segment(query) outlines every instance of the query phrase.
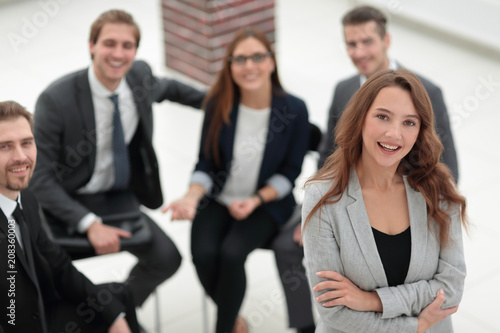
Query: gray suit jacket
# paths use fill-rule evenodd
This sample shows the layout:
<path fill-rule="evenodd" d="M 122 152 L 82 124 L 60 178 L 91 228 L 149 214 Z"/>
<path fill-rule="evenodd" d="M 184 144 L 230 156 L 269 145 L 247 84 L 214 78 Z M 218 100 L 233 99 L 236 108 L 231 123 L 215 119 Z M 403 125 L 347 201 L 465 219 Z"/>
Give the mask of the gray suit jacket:
<path fill-rule="evenodd" d="M 427 223 L 427 210 L 425 201 L 422 195 L 410 187 L 405 177 L 405 184 L 409 209 L 411 237 L 411 256 L 409 270 L 404 284 L 393 287 L 389 287 L 381 260 L 379 256 L 363 200 L 361 188 L 355 171 L 353 169 L 346 191 L 338 203 L 323 207 L 321 214 L 315 213 L 303 232 L 303 238 L 307 273 L 311 288 L 322 280 L 314 274 L 323 270 L 335 271 L 347 277 L 362 290 L 377 292 L 383 304 L 383 313 L 354 311 L 344 306 L 326 308 L 317 302 L 315 304 L 320 316 L 316 332 L 381 332 L 416 332 L 418 314 L 435 299 L 436 293 L 441 288 L 445 291 L 446 299 L 443 309 L 459 304 L 462 296 L 466 271 L 463 249 L 460 216 L 458 210 L 454 209 L 449 211 L 452 221 L 450 231 L 450 242 L 448 247 L 441 249 L 437 237 L 437 226 L 431 221 L 429 230 Z M 303 222 L 315 205 L 331 186 L 332 181 L 311 184 L 306 187 L 302 215 Z M 448 317 L 431 328 L 428 332 L 453 333 L 451 318 Z M 315 298 L 322 293 L 316 293 Z"/>
<path fill-rule="evenodd" d="M 56 80 L 39 97 L 36 105 L 34 119 L 34 133 L 38 151 L 37 164 L 30 185 L 49 219 L 54 218 L 66 224 L 69 231 L 74 231 L 79 220 L 88 213 L 88 209 L 72 197 L 76 191 L 87 183 L 93 174 L 96 156 L 96 129 L 92 97 L 88 80 L 88 69 L 83 69 Z M 135 134 L 128 147 L 131 164 L 131 175 L 130 188 L 142 204 L 150 208 L 157 208 L 162 204 L 163 198 L 160 183 L 158 164 L 152 143 L 153 129 L 153 103 L 168 100 L 199 108 L 204 97 L 204 93 L 175 80 L 154 77 L 148 64 L 137 60 L 125 77 L 132 91 L 139 116 L 139 123 Z"/>
<path fill-rule="evenodd" d="M 424 86 L 428 94 L 432 104 L 436 125 L 436 131 L 440 138 L 444 148 L 441 160 L 451 171 L 456 182 L 458 182 L 459 175 L 457 158 L 447 110 L 444 102 L 442 93 L 440 88 L 425 78 L 417 74 L 418 77 Z M 320 149 L 320 159 L 318 165 L 319 169 L 323 165 L 325 160 L 334 150 L 335 143 L 334 138 L 334 130 L 342 113 L 353 95 L 360 87 L 360 76 L 359 74 L 342 81 L 337 84 L 328 116 L 328 127 L 321 144 Z M 398 64 L 398 67 L 403 67 Z"/>

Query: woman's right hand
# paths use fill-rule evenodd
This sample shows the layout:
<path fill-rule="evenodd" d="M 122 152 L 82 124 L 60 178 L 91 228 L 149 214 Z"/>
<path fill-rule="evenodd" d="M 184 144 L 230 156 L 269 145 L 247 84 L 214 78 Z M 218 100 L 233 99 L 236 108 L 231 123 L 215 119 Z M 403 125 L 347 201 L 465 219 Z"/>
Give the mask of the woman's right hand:
<path fill-rule="evenodd" d="M 193 220 L 195 215 L 198 202 L 199 201 L 191 198 L 184 197 L 173 202 L 169 204 L 169 205 L 162 209 L 162 212 L 165 213 L 170 210 L 172 214 L 171 220 Z"/>
<path fill-rule="evenodd" d="M 418 317 L 418 324 L 417 333 L 422 333 L 426 331 L 436 324 L 440 321 L 453 314 L 458 310 L 458 305 L 450 308 L 444 309 L 440 309 L 445 300 L 445 296 L 444 292 L 441 288 L 437 294 L 435 300 L 425 308 L 421 312 Z"/>
<path fill-rule="evenodd" d="M 202 185 L 194 183 L 196 184 L 191 184 L 188 191 L 183 198 L 177 200 L 169 204 L 169 205 L 162 209 L 162 212 L 165 213 L 170 210 L 172 211 L 172 220 L 193 220 L 196 214 L 197 207 L 199 202 L 206 192 L 205 188 Z"/>

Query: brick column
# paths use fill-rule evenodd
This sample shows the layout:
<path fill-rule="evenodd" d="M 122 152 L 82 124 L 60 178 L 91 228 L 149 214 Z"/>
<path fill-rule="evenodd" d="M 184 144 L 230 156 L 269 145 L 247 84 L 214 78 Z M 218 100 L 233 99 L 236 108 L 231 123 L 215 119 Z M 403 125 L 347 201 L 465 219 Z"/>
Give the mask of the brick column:
<path fill-rule="evenodd" d="M 227 44 L 229 43 L 237 30 L 242 27 L 252 26 L 264 32 L 274 45 L 274 5 L 275 0 L 162 0 L 165 42 L 166 62 L 168 67 L 181 72 L 206 84 L 212 84 L 216 74 L 222 67 L 222 60 L 225 54 Z"/>

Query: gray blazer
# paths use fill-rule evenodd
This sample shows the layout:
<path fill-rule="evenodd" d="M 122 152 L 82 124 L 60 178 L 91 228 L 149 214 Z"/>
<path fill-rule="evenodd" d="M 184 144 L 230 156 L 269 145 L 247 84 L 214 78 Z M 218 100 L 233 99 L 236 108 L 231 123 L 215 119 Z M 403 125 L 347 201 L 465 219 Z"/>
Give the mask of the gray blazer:
<path fill-rule="evenodd" d="M 420 75 L 416 74 L 424 86 L 428 94 L 431 101 L 434 113 L 436 131 L 442 142 L 444 149 L 440 160 L 449 168 L 456 182 L 458 183 L 459 175 L 457 157 L 447 109 L 444 102 L 443 95 L 440 88 L 430 81 Z M 323 165 L 325 160 L 334 150 L 335 143 L 334 138 L 334 129 L 342 113 L 353 95 L 360 87 L 360 75 L 358 74 L 338 83 L 335 89 L 332 103 L 329 110 L 327 126 L 327 131 L 324 136 L 320 148 L 320 158 L 318 164 L 319 169 Z M 404 68 L 399 63 L 397 68 Z"/>
<path fill-rule="evenodd" d="M 441 249 L 437 237 L 437 225 L 431 221 L 430 230 L 427 225 L 427 214 L 426 203 L 422 195 L 409 186 L 406 177 L 404 179 L 409 209 L 411 237 L 411 256 L 409 269 L 404 285 L 389 287 L 381 260 L 379 256 L 363 200 L 361 188 L 355 171 L 353 170 L 346 190 L 339 202 L 322 208 L 320 216 L 316 211 L 304 231 L 303 236 L 306 268 L 311 288 L 322 280 L 314 274 L 323 270 L 335 271 L 347 277 L 362 290 L 377 292 L 383 304 L 383 313 L 354 311 L 344 306 L 338 306 L 326 308 L 314 301 L 319 317 L 316 333 L 331 332 L 417 332 L 417 315 L 434 300 L 438 290 L 443 287 L 446 297 L 443 309 L 460 304 L 466 272 L 463 249 L 460 216 L 459 211 L 455 209 L 449 211 L 452 221 L 450 231 L 450 242 L 447 248 Z M 306 187 L 302 215 L 303 222 L 314 206 L 332 185 L 331 181 L 312 183 Z M 428 332 L 453 332 L 451 317 L 448 317 L 431 328 Z M 317 292 L 314 297 L 320 296 Z"/>

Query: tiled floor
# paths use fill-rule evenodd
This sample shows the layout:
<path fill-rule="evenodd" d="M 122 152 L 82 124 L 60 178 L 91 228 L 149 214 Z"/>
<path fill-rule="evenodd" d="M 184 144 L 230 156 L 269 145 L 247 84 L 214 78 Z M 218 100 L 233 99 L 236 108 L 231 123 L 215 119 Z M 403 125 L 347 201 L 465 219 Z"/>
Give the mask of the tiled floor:
<path fill-rule="evenodd" d="M 473 226 L 465 240 L 468 271 L 465 294 L 458 313 L 454 315 L 455 331 L 461 333 L 500 332 L 500 322 L 498 318 L 500 294 L 500 214 L 498 209 L 500 196 L 496 190 L 500 187 L 500 149 L 494 145 L 500 143 L 500 63 L 492 55 L 482 54 L 440 38 L 438 34 L 425 34 L 406 25 L 393 23 L 390 27 L 393 44 L 389 54 L 408 67 L 430 78 L 442 87 L 452 120 L 460 166 L 460 188 L 468 199 L 470 216 Z M 131 11 L 141 27 L 143 36 L 137 57 L 147 60 L 159 75 L 174 76 L 186 81 L 191 80 L 169 70 L 163 65 L 160 1 L 114 0 L 57 0 L 25 1 L 17 0 L 0 6 L 0 100 L 13 99 L 33 110 L 37 96 L 49 82 L 66 73 L 88 65 L 89 59 L 87 39 L 90 24 L 102 10 L 117 7 Z M 289 91 L 306 100 L 312 121 L 324 128 L 327 111 L 335 82 L 355 71 L 344 51 L 339 19 L 353 1 L 346 0 L 276 0 L 277 52 L 282 82 Z M 182 195 L 195 159 L 202 113 L 167 102 L 155 107 L 155 143 L 162 168 L 163 187 L 170 201 Z M 159 288 L 162 332 L 183 333 L 202 332 L 201 309 L 202 292 L 190 259 L 189 244 L 190 225 L 186 222 L 171 222 L 168 216 L 156 211 L 150 213 L 174 240 L 185 257 L 179 272 Z M 288 332 L 283 298 L 274 298 L 274 306 L 263 306 L 276 293 L 281 291 L 272 255 L 269 251 L 257 250 L 248 260 L 248 288 L 242 311 L 248 319 L 253 333 Z M 123 279 L 135 259 L 126 253 L 80 261 L 77 266 L 96 282 Z M 139 312 L 139 319 L 149 328 L 154 327 L 153 302 L 149 300 Z M 308 160 L 302 180 L 312 171 L 314 163 Z M 214 309 L 210 306 L 210 324 L 212 328 Z"/>

